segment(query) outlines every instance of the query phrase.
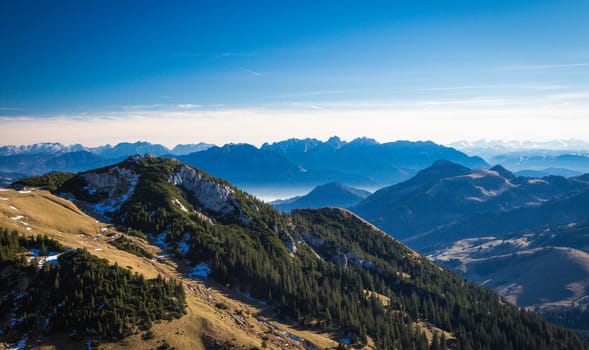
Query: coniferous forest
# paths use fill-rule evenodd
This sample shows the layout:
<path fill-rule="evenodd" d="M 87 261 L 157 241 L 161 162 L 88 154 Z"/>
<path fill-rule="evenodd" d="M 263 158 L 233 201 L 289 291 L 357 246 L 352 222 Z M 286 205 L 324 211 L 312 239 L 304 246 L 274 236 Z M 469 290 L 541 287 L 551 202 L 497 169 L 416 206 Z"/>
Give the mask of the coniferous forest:
<path fill-rule="evenodd" d="M 94 336 L 106 340 L 120 339 L 140 330 L 148 330 L 154 321 L 181 317 L 184 313 L 185 297 L 182 285 L 174 281 L 166 280 L 159 276 L 155 279 L 146 279 L 141 275 L 115 265 L 109 265 L 107 261 L 96 257 L 83 250 L 71 250 L 63 253 L 58 257 L 57 264 L 46 263 L 39 269 L 36 259 L 29 263 L 20 254 L 36 245 L 59 246 L 57 242 L 45 239 L 33 241 L 19 237 L 16 232 L 0 229 L 0 292 L 1 298 L 0 317 L 5 318 L 15 314 L 16 326 L 9 331 L 17 340 L 23 332 L 39 331 L 46 334 L 64 332 L 74 337 Z"/>

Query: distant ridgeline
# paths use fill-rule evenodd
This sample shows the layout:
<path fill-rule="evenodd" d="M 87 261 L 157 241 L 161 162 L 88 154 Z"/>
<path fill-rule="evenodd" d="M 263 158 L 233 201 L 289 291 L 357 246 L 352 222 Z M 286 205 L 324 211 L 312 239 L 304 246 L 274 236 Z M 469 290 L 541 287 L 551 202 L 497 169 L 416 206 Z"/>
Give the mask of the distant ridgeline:
<path fill-rule="evenodd" d="M 423 142 L 398 141 L 381 144 L 371 139 L 361 138 L 348 142 L 333 137 L 324 142 L 314 139 L 292 139 L 271 144 L 265 144 L 260 148 L 247 144 L 228 144 L 221 147 L 206 144 L 180 145 L 171 150 L 161 145 L 144 142 L 128 143 L 91 148 L 80 145 L 65 146 L 58 143 L 50 143 L 25 146 L 0 146 L 0 185 L 11 183 L 23 177 L 43 174 L 54 171 L 77 172 L 115 164 L 134 154 L 148 154 L 170 158 L 174 158 L 243 187 L 273 187 L 280 186 L 307 187 L 333 182 L 339 182 L 358 186 L 381 187 L 406 179 L 438 159 L 448 159 L 470 167 L 479 167 L 488 165 L 480 157 L 469 156 L 452 148 L 439 145 L 429 141 Z"/>
<path fill-rule="evenodd" d="M 173 254 L 194 264 L 206 263 L 212 269 L 211 278 L 267 303 L 279 317 L 313 329 L 331 330 L 347 337 L 354 343 L 366 344 L 370 336 L 378 348 L 423 349 L 589 349 L 574 333 L 550 324 L 534 314 L 509 305 L 488 289 L 470 283 L 453 273 L 439 267 L 351 213 L 340 209 L 299 210 L 290 215 L 280 213 L 267 204 L 221 180 L 174 160 L 151 157 L 132 157 L 116 165 L 81 173 L 67 179 L 55 189 L 55 193 L 67 192 L 76 197 L 80 205 L 117 223 L 145 233 Z M 78 315 L 67 326 L 84 332 L 97 314 L 111 310 L 109 325 L 101 324 L 103 334 L 122 336 L 129 330 L 116 321 L 122 317 L 139 324 L 155 318 L 175 317 L 181 314 L 183 296 L 175 283 L 158 280 L 147 281 L 89 256 L 83 252 L 75 251 L 61 255 L 59 267 L 40 271 L 9 262 L 15 271 L 26 271 L 55 293 L 62 304 L 79 307 L 53 311 Z M 112 298 L 109 304 L 99 293 L 113 293 L 103 289 L 88 293 L 84 286 L 103 284 L 115 289 L 122 277 L 135 289 L 125 288 L 122 296 Z M 82 264 L 90 273 L 68 288 L 72 293 L 62 293 L 66 281 L 54 277 L 82 273 L 76 266 Z M 138 311 L 132 316 L 117 310 L 149 300 L 136 301 L 144 295 L 159 295 L 148 303 L 154 307 Z M 83 300 L 86 306 L 93 299 L 96 306 L 105 305 L 100 311 L 78 304 Z M 172 295 L 180 302 L 169 305 Z M 14 294 L 14 286 L 6 292 Z M 427 340 L 426 328 L 432 338 Z M 98 331 L 98 324 L 90 326 Z"/>
<path fill-rule="evenodd" d="M 75 338 L 81 338 L 87 336 L 99 337 L 105 340 L 116 340 L 127 336 L 139 329 L 148 330 L 154 320 L 178 318 L 184 314 L 185 304 L 184 290 L 180 284 L 160 278 L 147 280 L 141 275 L 115 265 L 111 267 L 106 260 L 97 258 L 84 250 L 65 250 L 58 242 L 42 237 L 35 239 L 27 239 L 0 227 L 0 340 L 12 342 L 19 340 L 25 334 L 37 333 L 50 334 L 65 332 Z M 28 262 L 22 254 L 35 248 L 41 257 L 47 253 L 60 254 L 53 264 L 47 261 L 40 268 L 37 257 Z"/>

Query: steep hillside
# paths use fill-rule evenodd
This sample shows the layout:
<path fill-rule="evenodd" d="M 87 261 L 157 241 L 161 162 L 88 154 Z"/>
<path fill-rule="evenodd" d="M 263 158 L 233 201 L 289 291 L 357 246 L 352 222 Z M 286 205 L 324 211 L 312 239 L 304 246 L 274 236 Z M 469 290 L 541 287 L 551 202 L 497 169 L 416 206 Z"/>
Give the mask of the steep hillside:
<path fill-rule="evenodd" d="M 506 233 L 515 230 L 546 224 L 547 215 L 535 215 L 541 212 L 557 210 L 558 205 L 573 209 L 576 203 L 581 203 L 584 191 L 589 190 L 589 183 L 584 177 L 568 178 L 553 176 L 537 179 L 518 177 L 499 165 L 489 169 L 472 170 L 448 161 L 438 161 L 428 168 L 423 170 L 410 180 L 378 191 L 352 208 L 355 212 L 386 231 L 420 249 L 442 242 L 450 242 L 458 239 L 499 232 Z M 571 218 L 552 214 L 554 221 L 549 224 L 568 223 Z M 580 216 L 584 212 L 582 204 L 577 210 L 567 211 L 571 213 L 578 212 Z"/>
<path fill-rule="evenodd" d="M 575 312 L 583 317 L 587 307 L 586 291 L 589 271 L 585 223 L 589 218 L 589 183 L 586 175 L 572 178 L 550 176 L 539 179 L 518 177 L 499 165 L 487 170 L 471 170 L 450 162 L 440 161 L 407 181 L 377 192 L 352 209 L 358 213 L 438 262 L 459 272 L 469 279 L 493 289 L 512 303 L 545 314 L 550 311 L 551 319 L 570 326 L 566 321 L 574 317 L 562 316 L 562 312 Z M 588 329 L 589 322 L 577 322 L 576 328 Z"/>
<path fill-rule="evenodd" d="M 589 330 L 589 319 L 587 291 L 589 287 L 589 222 L 577 223 L 572 222 L 566 225 L 544 227 L 536 231 L 530 230 L 513 234 L 462 239 L 444 248 L 432 252 L 431 256 L 436 262 L 460 272 L 468 278 L 496 290 L 499 294 L 513 303 L 549 316 L 551 320 L 572 328 Z"/>
<path fill-rule="evenodd" d="M 164 159 L 134 157 L 114 166 L 81 173 L 66 182 L 56 192 L 68 191 L 85 210 L 99 214 L 106 219 L 144 233 L 173 257 L 187 263 L 190 276 L 207 276 L 207 281 L 218 283 L 232 293 L 256 300 L 274 317 L 307 329 L 330 332 L 336 338 L 362 346 L 428 349 L 431 344 L 436 346 L 484 349 L 497 348 L 554 348 L 559 343 L 571 348 L 585 348 L 575 335 L 549 325 L 533 314 L 519 310 L 502 301 L 489 290 L 469 283 L 452 273 L 438 267 L 348 211 L 337 209 L 309 210 L 298 211 L 292 216 L 281 214 L 268 205 L 224 182 L 176 161 Z"/>
<path fill-rule="evenodd" d="M 0 285 L 0 294 L 22 292 L 26 285 L 33 294 L 36 285 L 30 283 L 46 283 L 44 278 L 38 281 L 28 275 L 54 273 L 58 270 L 38 271 L 28 268 L 14 277 L 15 267 L 7 267 L 5 252 L 12 251 L 30 260 L 36 255 L 37 262 L 47 267 L 52 266 L 59 268 L 62 261 L 56 255 L 65 248 L 86 249 L 80 257 L 72 256 L 66 261 L 79 261 L 104 270 L 106 266 L 86 254 L 105 259 L 109 262 L 111 271 L 118 271 L 115 276 L 124 277 L 131 283 L 130 273 L 140 273 L 147 280 L 161 276 L 167 280 L 181 281 L 186 297 L 186 315 L 162 321 L 152 318 L 149 332 L 142 325 L 136 334 L 126 336 L 122 342 L 110 342 L 109 337 L 116 337 L 118 326 L 111 330 L 102 324 L 103 330 L 109 336 L 103 337 L 78 331 L 75 337 L 68 336 L 79 324 L 59 324 L 60 328 L 51 328 L 43 323 L 35 325 L 25 319 L 40 318 L 31 314 L 12 314 L 25 306 L 14 309 L 3 304 L 0 316 L 0 348 L 9 348 L 8 344 L 33 345 L 42 349 L 85 348 L 90 343 L 100 343 L 100 348 L 107 349 L 138 348 L 156 348 L 167 344 L 178 349 L 204 349 L 212 346 L 243 347 L 261 347 L 263 343 L 270 348 L 283 348 L 287 343 L 290 348 L 301 349 L 313 346 L 319 348 L 332 348 L 338 345 L 329 334 L 296 329 L 275 320 L 270 309 L 244 293 L 230 290 L 198 273 L 192 268 L 166 256 L 161 249 L 136 236 L 128 236 L 118 231 L 112 225 L 100 223 L 83 213 L 72 203 L 42 190 L 27 190 L 19 191 L 0 189 L 0 231 L 16 231 L 25 247 L 20 248 L 9 240 L 0 239 L 0 278 L 11 281 Z M 105 291 L 97 288 L 94 303 L 98 311 L 111 309 L 120 314 L 129 311 L 128 305 L 109 304 L 100 308 L 99 298 L 106 296 Z M 52 284 L 44 284 L 42 288 L 48 292 L 39 297 L 61 297 Z M 46 234 L 48 242 L 42 243 L 25 243 L 24 236 L 33 239 Z M 58 282 L 75 295 L 76 288 L 66 283 L 75 282 L 77 277 Z M 121 249 L 117 242 L 127 240 L 135 250 Z M 69 310 L 77 314 L 86 309 L 81 307 Z M 60 248 L 53 247 L 48 241 L 56 240 Z M 141 293 L 131 293 L 127 296 L 142 298 Z M 89 270 L 76 262 L 75 266 L 85 271 Z M 89 287 L 91 282 L 91 275 L 84 279 Z M 90 305 L 90 296 L 84 293 L 85 301 Z M 35 302 L 34 308 L 48 304 Z M 65 278 L 66 269 L 58 271 Z M 51 307 L 40 313 L 53 312 Z M 137 251 L 148 252 L 138 256 Z M 107 283 L 115 280 L 111 275 Z M 45 257 L 45 248 L 50 257 Z"/>
<path fill-rule="evenodd" d="M 340 183 L 330 183 L 318 186 L 306 195 L 283 200 L 279 200 L 269 203 L 279 210 L 288 212 L 293 209 L 332 207 L 346 208 L 358 203 L 370 195 L 370 192 L 350 187 Z"/>
<path fill-rule="evenodd" d="M 572 230 L 574 223 L 558 229 L 543 230 L 536 233 L 513 234 L 499 238 L 495 237 L 471 238 L 457 241 L 448 249 L 439 250 L 432 255 L 435 261 L 463 272 L 470 279 L 476 281 L 494 289 L 512 303 L 538 310 L 572 306 L 586 303 L 585 289 L 589 287 L 589 256 L 585 239 L 588 233 L 586 223 L 580 231 Z"/>

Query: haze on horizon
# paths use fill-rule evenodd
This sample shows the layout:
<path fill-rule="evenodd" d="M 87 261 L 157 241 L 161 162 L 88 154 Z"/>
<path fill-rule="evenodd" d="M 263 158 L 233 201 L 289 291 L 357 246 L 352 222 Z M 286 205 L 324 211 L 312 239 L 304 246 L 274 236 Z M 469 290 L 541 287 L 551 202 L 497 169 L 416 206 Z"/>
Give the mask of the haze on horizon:
<path fill-rule="evenodd" d="M 335 1 L 284 3 L 265 1 L 242 3 L 218 1 L 213 3 L 172 1 L 160 6 L 144 1 L 96 1 L 28 2 L 7 1 L 0 3 L 0 80 L 0 144 L 29 144 L 39 142 L 81 143 L 90 146 L 139 140 L 168 145 L 202 142 L 221 144 L 243 141 L 254 145 L 291 138 L 315 137 L 324 140 L 335 134 L 347 140 L 366 135 L 381 142 L 395 140 L 430 140 L 445 144 L 460 140 L 494 139 L 543 141 L 557 139 L 589 139 L 589 5 L 588 1 L 458 1 L 451 2 L 425 1 L 347 2 Z"/>

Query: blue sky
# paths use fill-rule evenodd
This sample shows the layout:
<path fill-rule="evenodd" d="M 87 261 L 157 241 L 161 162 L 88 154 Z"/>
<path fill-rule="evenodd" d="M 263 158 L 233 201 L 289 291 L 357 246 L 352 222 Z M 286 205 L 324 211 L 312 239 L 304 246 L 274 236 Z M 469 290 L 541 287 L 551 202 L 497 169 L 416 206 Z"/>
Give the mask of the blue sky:
<path fill-rule="evenodd" d="M 259 143 L 288 137 L 369 136 L 384 141 L 395 139 L 431 139 L 442 143 L 462 139 L 537 139 L 576 138 L 589 139 L 589 24 L 589 1 L 292 1 L 9 1 L 0 1 L 0 135 L 1 143 L 28 143 L 44 141 L 75 142 L 98 144 L 139 139 L 167 144 L 204 141 L 216 143 L 235 142 Z"/>

